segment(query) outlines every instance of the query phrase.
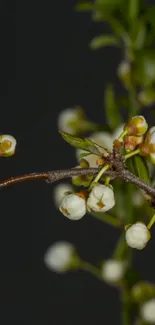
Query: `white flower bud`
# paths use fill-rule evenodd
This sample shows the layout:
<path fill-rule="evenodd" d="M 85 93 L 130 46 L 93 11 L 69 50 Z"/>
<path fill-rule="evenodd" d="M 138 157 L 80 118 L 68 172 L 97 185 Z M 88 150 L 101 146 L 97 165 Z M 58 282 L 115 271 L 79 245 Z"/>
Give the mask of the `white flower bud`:
<path fill-rule="evenodd" d="M 140 310 L 141 312 L 141 316 L 145 322 L 149 323 L 150 324 L 155 324 L 155 298 L 153 299 L 151 299 L 146 302 L 142 305 Z"/>
<path fill-rule="evenodd" d="M 106 186 L 101 184 L 96 184 L 98 185 L 94 186 L 90 193 L 87 201 L 87 205 L 88 209 L 91 209 L 97 212 L 103 212 L 107 211 L 112 208 L 115 204 L 115 200 L 113 190 L 110 188 Z"/>
<path fill-rule="evenodd" d="M 111 259 L 104 262 L 102 268 L 102 276 L 105 281 L 110 283 L 114 283 L 119 282 L 122 278 L 124 274 L 125 266 L 123 262 Z"/>
<path fill-rule="evenodd" d="M 60 112 L 58 119 L 58 129 L 64 132 L 70 133 L 71 134 L 75 134 L 78 128 L 78 124 L 82 121 L 82 111 L 78 108 L 68 108 Z"/>
<path fill-rule="evenodd" d="M 59 207 L 60 204 L 63 198 L 67 192 L 73 192 L 73 188 L 70 184 L 66 183 L 61 183 L 55 186 L 53 195 L 56 206 Z"/>
<path fill-rule="evenodd" d="M 6 157 L 9 156 L 13 155 L 15 152 L 16 144 L 17 144 L 16 140 L 13 136 L 9 135 L 1 135 L 0 138 L 0 156 Z"/>
<path fill-rule="evenodd" d="M 55 243 L 48 248 L 44 256 L 44 262 L 47 268 L 56 272 L 62 272 L 66 271 L 69 267 L 71 263 L 73 255 L 74 255 L 74 247 L 69 243 L 64 241 L 60 241 Z"/>
<path fill-rule="evenodd" d="M 59 208 L 60 210 L 63 214 L 65 216 L 71 220 L 78 220 L 82 218 L 86 213 L 86 200 L 84 196 L 79 193 L 74 193 L 76 194 L 71 194 L 65 195 L 60 204 Z"/>
<path fill-rule="evenodd" d="M 132 225 L 127 228 L 125 238 L 126 236 L 126 241 L 129 247 L 135 248 L 139 250 L 143 249 L 146 245 L 150 238 L 150 233 L 148 229 L 145 224 L 141 223 L 142 222 L 138 222 Z"/>

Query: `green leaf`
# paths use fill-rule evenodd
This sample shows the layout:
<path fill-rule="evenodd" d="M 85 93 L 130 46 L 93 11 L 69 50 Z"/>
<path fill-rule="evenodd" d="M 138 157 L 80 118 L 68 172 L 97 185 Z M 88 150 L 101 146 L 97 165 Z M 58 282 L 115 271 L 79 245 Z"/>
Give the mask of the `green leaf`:
<path fill-rule="evenodd" d="M 85 153 L 81 153 L 79 156 L 80 160 L 81 159 L 85 157 L 90 155 L 92 153 L 87 152 Z"/>
<path fill-rule="evenodd" d="M 93 3 L 89 2 L 79 2 L 75 7 L 76 10 L 79 11 L 89 11 L 93 10 L 94 6 Z"/>
<path fill-rule="evenodd" d="M 90 152 L 99 156 L 101 156 L 102 155 L 99 150 L 98 150 L 96 145 L 89 139 L 88 138 L 84 138 L 76 137 L 68 133 L 59 131 L 64 140 L 74 147 Z"/>
<path fill-rule="evenodd" d="M 96 6 L 103 10 L 107 10 L 111 11 L 115 10 L 115 9 L 120 7 L 121 3 L 123 3 L 124 0 L 96 0 L 95 2 Z"/>
<path fill-rule="evenodd" d="M 145 41 L 146 37 L 146 28 L 144 22 L 138 20 L 134 20 L 136 21 L 132 22 L 132 26 L 130 35 L 132 43 L 132 47 L 136 50 L 139 50 L 143 48 L 144 46 Z"/>
<path fill-rule="evenodd" d="M 150 50 L 140 51 L 136 53 L 135 52 L 135 56 L 136 72 L 137 72 L 136 79 L 138 80 L 139 84 L 141 84 L 145 86 L 150 86 L 155 80 L 155 50 L 153 49 Z"/>
<path fill-rule="evenodd" d="M 111 35 L 100 35 L 98 36 L 93 38 L 91 42 L 90 41 L 90 46 L 92 50 L 94 50 L 98 49 L 102 47 L 111 46 L 118 46 L 119 44 L 119 42 L 117 38 Z"/>
<path fill-rule="evenodd" d="M 133 20 L 132 21 L 137 18 L 137 17 L 139 10 L 139 0 L 129 0 L 129 5 L 128 10 L 129 20 Z"/>
<path fill-rule="evenodd" d="M 115 97 L 114 92 L 113 86 L 109 84 L 106 88 L 104 94 L 104 98 L 105 112 L 108 125 L 113 129 L 114 129 L 117 127 L 122 123 L 121 116 L 119 110 L 119 109 L 117 106 Z"/>
<path fill-rule="evenodd" d="M 148 168 L 146 163 L 145 158 L 142 157 L 138 155 L 134 156 L 127 160 L 126 164 L 129 170 L 141 179 L 146 182 L 150 184 L 150 180 Z"/>

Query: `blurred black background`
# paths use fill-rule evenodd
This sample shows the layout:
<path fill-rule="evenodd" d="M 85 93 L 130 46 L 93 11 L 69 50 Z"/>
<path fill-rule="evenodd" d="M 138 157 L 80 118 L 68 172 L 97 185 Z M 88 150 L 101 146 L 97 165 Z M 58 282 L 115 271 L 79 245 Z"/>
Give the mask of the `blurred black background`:
<path fill-rule="evenodd" d="M 33 2 L 21 1 L 17 13 L 15 0 L 1 0 L 0 7 L 1 58 L 0 111 L 0 129 L 1 133 L 11 134 L 16 137 L 18 145 L 15 157 L 1 159 L 0 179 L 29 172 L 66 168 L 76 165 L 75 151 L 61 139 L 57 129 L 57 118 L 60 111 L 76 104 L 83 106 L 89 118 L 97 122 L 101 121 L 105 124 L 103 106 L 103 92 L 105 84 L 109 81 L 116 82 L 117 92 L 122 90 L 116 79 L 116 67 L 123 57 L 123 53 L 117 49 L 106 49 L 93 53 L 88 49 L 88 43 L 95 34 L 108 31 L 107 25 L 96 25 L 91 22 L 89 14 L 77 14 L 73 8 L 77 1 L 55 1 Z M 1 224 L 0 228 L 1 250 L 1 272 L 0 277 L 1 283 L 0 314 L 3 321 L 20 321 L 21 324 L 53 325 L 90 324 L 120 324 L 120 304 L 117 291 L 83 272 L 69 273 L 61 276 L 51 272 L 44 266 L 43 256 L 47 248 L 56 240 L 66 240 L 73 243 L 82 257 L 93 263 L 97 263 L 102 259 L 109 258 L 120 232 L 88 216 L 77 222 L 72 222 L 62 216 L 55 207 L 52 197 L 54 185 L 48 185 L 40 180 L 16 185 L 1 191 Z M 153 238 L 143 252 L 134 253 L 134 266 L 140 272 L 143 279 L 155 280 L 154 246 L 155 242 Z"/>

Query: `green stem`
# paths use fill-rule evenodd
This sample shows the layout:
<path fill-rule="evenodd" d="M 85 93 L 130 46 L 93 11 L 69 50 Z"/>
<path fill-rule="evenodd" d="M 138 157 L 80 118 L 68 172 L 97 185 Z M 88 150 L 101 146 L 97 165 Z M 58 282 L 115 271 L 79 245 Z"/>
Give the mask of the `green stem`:
<path fill-rule="evenodd" d="M 108 224 L 114 227 L 118 228 L 122 228 L 122 225 L 123 227 L 122 221 L 121 221 L 115 217 L 114 217 L 111 215 L 107 213 L 95 212 L 93 211 L 89 214 L 91 215 L 99 220 Z"/>
<path fill-rule="evenodd" d="M 122 310 L 122 324 L 125 325 L 131 325 L 132 323 L 132 310 L 131 310 L 132 308 L 130 298 L 130 294 L 129 289 L 125 286 L 124 286 L 121 291 Z"/>
<path fill-rule="evenodd" d="M 147 227 L 149 229 L 151 229 L 152 225 L 155 223 L 155 214 L 154 214 L 149 223 Z"/>
<path fill-rule="evenodd" d="M 137 149 L 129 153 L 124 156 L 125 160 L 126 160 L 131 157 L 139 153 L 140 151 L 140 149 Z"/>
<path fill-rule="evenodd" d="M 96 267 L 89 263 L 85 261 L 81 260 L 80 261 L 79 268 L 82 270 L 89 272 L 89 273 L 98 278 L 98 279 L 103 281 L 103 279 L 100 273 L 100 272 Z"/>
<path fill-rule="evenodd" d="M 128 131 L 126 130 L 124 130 L 120 135 L 117 140 L 120 141 L 124 138 L 124 136 L 128 134 Z"/>
<path fill-rule="evenodd" d="M 101 177 L 106 170 L 109 169 L 110 165 L 109 167 L 109 164 L 106 164 L 99 172 L 96 177 L 93 181 L 90 186 L 90 190 L 92 188 L 94 184 L 98 182 Z"/>

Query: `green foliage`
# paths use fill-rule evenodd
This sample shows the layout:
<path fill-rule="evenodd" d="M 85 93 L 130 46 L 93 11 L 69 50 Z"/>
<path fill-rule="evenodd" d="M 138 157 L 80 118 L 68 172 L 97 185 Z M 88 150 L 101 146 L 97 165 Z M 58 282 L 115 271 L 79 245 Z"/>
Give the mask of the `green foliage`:
<path fill-rule="evenodd" d="M 100 35 L 98 36 L 93 38 L 90 44 L 90 48 L 93 50 L 95 50 L 102 47 L 111 46 L 118 46 L 119 44 L 119 42 L 117 38 L 113 36 L 109 35 Z"/>
<path fill-rule="evenodd" d="M 138 155 L 137 155 L 130 158 L 126 161 L 126 164 L 129 170 L 141 179 L 150 184 L 150 180 L 148 168 L 146 163 L 145 158 L 142 157 Z"/>
<path fill-rule="evenodd" d="M 76 137 L 68 133 L 59 131 L 64 140 L 70 144 L 72 146 L 76 148 L 84 150 L 90 152 L 99 156 L 101 156 L 101 154 L 99 150 L 98 150 L 96 145 L 89 139 L 88 138 L 84 138 Z"/>
<path fill-rule="evenodd" d="M 137 17 L 139 12 L 139 1 L 141 0 L 129 0 L 128 3 L 129 3 L 128 6 L 128 14 L 129 20 L 130 20 L 134 21 Z"/>

